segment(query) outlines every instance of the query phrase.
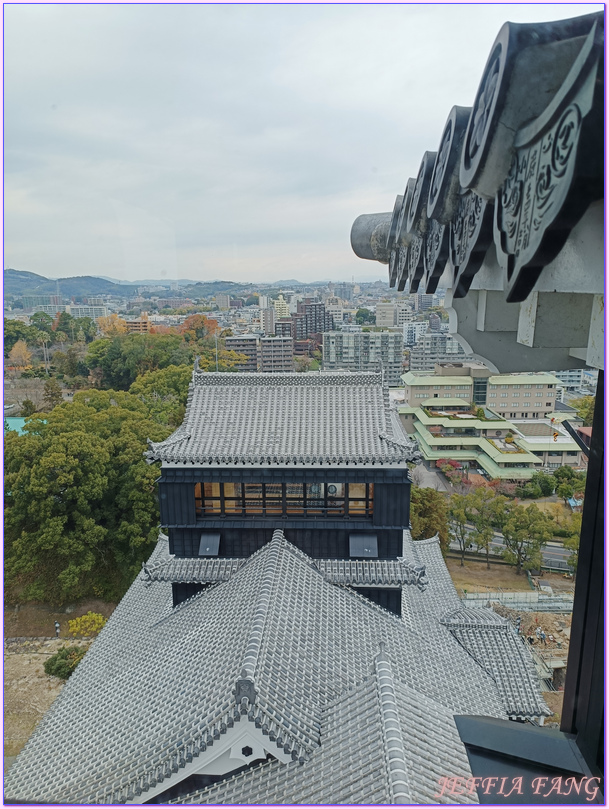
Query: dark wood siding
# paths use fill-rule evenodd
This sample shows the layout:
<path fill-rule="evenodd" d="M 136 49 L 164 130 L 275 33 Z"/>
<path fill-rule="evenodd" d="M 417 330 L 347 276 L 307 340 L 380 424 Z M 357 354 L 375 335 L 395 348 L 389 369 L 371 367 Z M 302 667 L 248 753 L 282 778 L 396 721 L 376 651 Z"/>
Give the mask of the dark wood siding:
<path fill-rule="evenodd" d="M 409 509 L 410 487 L 408 483 L 392 484 L 375 484 L 374 493 L 374 514 L 373 519 L 374 525 L 398 526 L 409 528 Z"/>
<path fill-rule="evenodd" d="M 179 525 L 192 525 L 196 522 L 194 485 L 190 483 L 171 483 L 159 482 L 159 491 L 160 519 L 162 526 Z"/>
<path fill-rule="evenodd" d="M 387 610 L 397 615 L 401 615 L 401 589 L 371 588 L 352 588 L 357 592 Z"/>
<path fill-rule="evenodd" d="M 349 558 L 349 535 L 359 532 L 348 528 L 335 529 L 311 528 L 298 529 L 285 527 L 284 531 L 286 539 L 312 558 Z M 219 556 L 225 558 L 241 558 L 248 557 L 272 539 L 273 532 L 278 526 L 276 522 L 268 528 L 244 528 L 216 529 L 220 534 Z M 197 557 L 202 528 L 169 528 L 169 552 L 181 558 Z M 378 539 L 378 558 L 395 558 L 402 554 L 402 531 L 398 529 L 388 530 L 376 529 L 374 532 Z M 358 533 L 372 533 L 369 528 Z"/>

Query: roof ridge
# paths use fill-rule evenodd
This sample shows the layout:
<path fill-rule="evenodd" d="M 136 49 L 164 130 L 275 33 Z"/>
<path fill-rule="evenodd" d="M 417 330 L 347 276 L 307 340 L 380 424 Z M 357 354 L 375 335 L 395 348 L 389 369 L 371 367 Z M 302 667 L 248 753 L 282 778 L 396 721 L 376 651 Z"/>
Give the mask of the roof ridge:
<path fill-rule="evenodd" d="M 270 542 L 267 546 L 267 557 L 265 561 L 261 579 L 259 593 L 251 629 L 249 642 L 246 648 L 241 674 L 241 679 L 250 679 L 253 685 L 264 629 L 268 614 L 271 593 L 277 567 L 279 546 L 285 539 L 283 530 L 276 529 Z"/>
<path fill-rule="evenodd" d="M 465 628 L 483 628 L 495 631 L 500 631 L 506 633 L 512 630 L 508 621 L 487 608 L 474 608 L 461 604 L 459 607 L 449 610 L 439 617 L 439 622 L 450 629 Z M 494 617 L 485 617 L 490 612 Z"/>
<path fill-rule="evenodd" d="M 383 743 L 392 803 L 403 804 L 412 803 L 412 791 L 410 787 L 407 763 L 394 685 L 393 673 L 390 660 L 385 651 L 385 644 L 381 641 L 379 653 L 375 659 L 375 668 L 379 701 L 381 709 L 381 723 L 383 731 Z"/>
<path fill-rule="evenodd" d="M 191 385 L 196 386 L 206 385 L 213 386 L 259 386 L 261 382 L 267 387 L 284 386 L 317 386 L 326 385 L 357 386 L 366 385 L 377 386 L 381 384 L 386 388 L 381 372 L 365 371 L 334 373 L 313 373 L 303 374 L 295 372 L 268 373 L 256 372 L 214 372 L 204 371 L 194 366 Z"/>

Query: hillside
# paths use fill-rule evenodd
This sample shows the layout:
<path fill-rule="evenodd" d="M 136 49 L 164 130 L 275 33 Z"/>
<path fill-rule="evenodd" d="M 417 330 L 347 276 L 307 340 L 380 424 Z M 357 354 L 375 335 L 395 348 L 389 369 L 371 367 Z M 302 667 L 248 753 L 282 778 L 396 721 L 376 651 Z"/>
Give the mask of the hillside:
<path fill-rule="evenodd" d="M 31 272 L 21 271 L 10 268 L 4 270 L 4 294 L 19 297 L 26 295 L 37 295 L 56 294 L 58 282 L 60 295 L 67 297 L 89 296 L 103 294 L 115 294 L 121 296 L 128 296 L 136 294 L 136 288 L 127 286 L 119 285 L 101 278 L 90 276 L 83 276 L 55 279 L 49 279 Z"/>

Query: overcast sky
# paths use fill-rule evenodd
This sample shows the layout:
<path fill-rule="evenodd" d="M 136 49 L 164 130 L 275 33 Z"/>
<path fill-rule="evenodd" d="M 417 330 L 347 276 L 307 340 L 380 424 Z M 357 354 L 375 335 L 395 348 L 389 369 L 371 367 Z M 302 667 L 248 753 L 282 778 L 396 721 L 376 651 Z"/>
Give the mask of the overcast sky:
<path fill-rule="evenodd" d="M 384 266 L 355 258 L 348 241 L 352 222 L 361 213 L 391 210 L 408 177 L 415 176 L 424 150 L 435 150 L 452 105 L 471 106 L 493 41 L 504 21 L 531 22 L 565 18 L 599 10 L 602 5 L 50 5 L 5 5 L 5 266 L 55 277 L 90 274 L 129 280 L 149 278 L 251 281 L 387 278 Z"/>

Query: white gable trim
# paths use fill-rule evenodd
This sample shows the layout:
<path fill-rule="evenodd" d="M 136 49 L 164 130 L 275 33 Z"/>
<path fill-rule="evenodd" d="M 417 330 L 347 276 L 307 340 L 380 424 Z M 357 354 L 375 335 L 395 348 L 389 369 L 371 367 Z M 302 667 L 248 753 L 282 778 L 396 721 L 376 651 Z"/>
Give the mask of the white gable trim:
<path fill-rule="evenodd" d="M 268 753 L 285 764 L 292 761 L 291 755 L 287 754 L 265 735 L 252 721 L 238 722 L 196 758 L 170 777 L 126 803 L 140 806 L 143 800 L 147 801 L 179 783 L 188 777 L 197 774 L 220 775 L 228 774 L 244 765 L 259 759 L 265 759 Z M 252 748 L 252 754 L 247 756 L 242 753 L 243 748 Z"/>

